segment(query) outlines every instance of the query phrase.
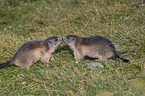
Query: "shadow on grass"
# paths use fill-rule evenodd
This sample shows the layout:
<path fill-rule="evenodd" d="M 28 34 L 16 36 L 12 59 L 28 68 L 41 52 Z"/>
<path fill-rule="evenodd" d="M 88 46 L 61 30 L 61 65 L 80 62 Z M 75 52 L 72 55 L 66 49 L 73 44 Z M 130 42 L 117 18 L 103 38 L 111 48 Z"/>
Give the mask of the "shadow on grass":
<path fill-rule="evenodd" d="M 60 46 L 54 53 L 54 54 L 59 53 L 59 52 L 68 50 L 68 52 L 74 56 L 73 54 L 73 50 L 71 49 L 70 48 L 68 45 L 63 45 L 65 46 Z"/>
<path fill-rule="evenodd" d="M 68 45 L 64 45 L 64 46 L 58 48 L 54 53 L 55 54 L 59 53 L 59 52 L 68 50 L 69 54 L 72 54 L 70 55 L 74 56 L 73 51 Z M 88 60 L 93 61 L 99 58 L 93 58 L 88 56 L 84 56 L 83 60 Z"/>

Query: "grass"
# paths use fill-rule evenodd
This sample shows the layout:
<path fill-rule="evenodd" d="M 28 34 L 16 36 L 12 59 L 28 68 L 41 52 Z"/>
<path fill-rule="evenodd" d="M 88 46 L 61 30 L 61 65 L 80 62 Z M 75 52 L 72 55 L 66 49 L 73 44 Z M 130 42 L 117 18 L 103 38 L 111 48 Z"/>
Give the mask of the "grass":
<path fill-rule="evenodd" d="M 1 0 L 0 11 L 0 59 L 1 63 L 5 62 L 11 59 L 17 50 L 19 49 L 21 45 L 28 41 L 35 40 L 43 40 L 49 37 L 53 36 L 57 36 L 62 37 L 71 34 L 87 37 L 97 35 L 101 35 L 111 39 L 113 43 L 119 45 L 124 49 L 118 53 L 122 56 L 128 58 L 133 61 L 129 64 L 122 64 L 122 62 L 108 63 L 103 63 L 105 67 L 103 68 L 89 68 L 86 64 L 92 61 L 81 61 L 76 64 L 72 53 L 66 45 L 62 44 L 54 54 L 53 56 L 54 60 L 50 60 L 50 64 L 46 64 L 39 61 L 31 66 L 31 70 L 26 70 L 19 67 L 12 66 L 0 69 L 0 95 L 68 95 L 93 96 L 98 95 L 102 96 L 106 95 L 125 96 L 144 96 L 145 86 L 141 86 L 145 84 L 145 70 L 144 72 L 145 64 L 145 60 L 141 61 L 140 58 L 145 57 L 145 43 L 144 45 L 145 37 L 145 7 L 134 8 L 131 6 L 131 2 L 137 2 L 138 0 L 83 0 L 40 0 Z"/>

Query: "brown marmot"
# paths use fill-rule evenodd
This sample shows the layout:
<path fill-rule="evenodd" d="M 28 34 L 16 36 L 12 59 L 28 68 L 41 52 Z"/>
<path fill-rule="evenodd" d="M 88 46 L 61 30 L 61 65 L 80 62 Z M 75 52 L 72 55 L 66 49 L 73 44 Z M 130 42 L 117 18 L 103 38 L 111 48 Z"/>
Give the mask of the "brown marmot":
<path fill-rule="evenodd" d="M 31 65 L 39 60 L 43 61 L 41 62 L 46 62 L 48 63 L 52 53 L 56 50 L 57 46 L 62 43 L 62 38 L 56 37 L 51 37 L 49 38 L 45 39 L 47 40 L 34 41 L 30 41 L 22 45 L 19 50 L 15 53 L 14 57 L 9 61 L 5 63 L 0 64 L 0 68 L 2 68 L 6 66 L 16 65 L 17 66 L 21 66 L 19 67 L 30 69 L 30 67 Z"/>
<path fill-rule="evenodd" d="M 127 59 L 125 59 L 121 57 L 120 58 L 116 51 L 113 43 L 108 38 L 101 36 L 84 37 L 80 37 L 75 35 L 69 35 L 65 37 L 63 37 L 63 42 L 66 44 L 73 50 L 75 59 L 76 61 L 79 60 L 84 59 L 84 56 L 88 56 L 93 58 L 97 58 L 102 61 L 107 60 L 109 58 L 116 59 L 120 59 L 124 62 L 131 62 Z"/>

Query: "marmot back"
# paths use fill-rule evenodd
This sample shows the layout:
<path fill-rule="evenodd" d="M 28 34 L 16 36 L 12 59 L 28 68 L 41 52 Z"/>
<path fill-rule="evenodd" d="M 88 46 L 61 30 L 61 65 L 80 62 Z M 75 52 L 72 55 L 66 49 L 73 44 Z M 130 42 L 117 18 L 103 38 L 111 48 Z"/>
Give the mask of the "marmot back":
<path fill-rule="evenodd" d="M 108 59 L 108 58 L 117 59 L 117 58 L 123 60 L 123 62 L 129 62 L 129 60 L 125 59 L 122 58 L 118 56 L 114 46 L 112 42 L 108 38 L 101 36 L 84 37 L 81 37 L 74 35 L 69 35 L 65 37 L 63 37 L 63 39 L 64 43 L 68 45 L 73 51 L 74 52 L 75 60 L 80 60 L 84 58 L 84 56 L 88 56 L 93 58 L 97 58 L 101 60 L 102 61 Z"/>
<path fill-rule="evenodd" d="M 16 53 L 13 58 L 9 61 L 5 63 L 0 64 L 0 68 L 7 66 L 13 65 L 20 66 L 20 67 L 30 69 L 30 67 L 31 65 L 39 60 L 43 61 L 41 62 L 46 62 L 48 63 L 52 53 L 54 52 L 59 44 L 61 44 L 62 40 L 62 38 L 56 37 L 52 37 L 48 38 L 46 40 L 36 41 L 30 41 L 22 45 L 18 51 Z"/>

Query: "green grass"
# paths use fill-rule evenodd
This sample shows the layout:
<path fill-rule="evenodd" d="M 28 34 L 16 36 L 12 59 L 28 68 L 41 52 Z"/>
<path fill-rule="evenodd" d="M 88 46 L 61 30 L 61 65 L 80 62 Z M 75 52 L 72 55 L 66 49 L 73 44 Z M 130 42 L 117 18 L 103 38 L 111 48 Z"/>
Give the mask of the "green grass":
<path fill-rule="evenodd" d="M 131 2 L 136 2 L 139 0 L 1 0 L 0 4 L 0 62 L 2 63 L 10 60 L 21 45 L 28 41 L 35 40 L 43 40 L 49 37 L 53 36 L 57 36 L 62 37 L 70 34 L 74 34 L 80 36 L 89 37 L 87 36 L 101 35 L 111 39 L 113 43 L 119 45 L 124 49 L 120 52 L 118 52 L 120 55 L 133 61 L 129 64 L 122 64 L 121 62 L 109 63 L 110 62 L 104 63 L 105 68 L 90 68 L 86 64 L 92 61 L 80 61 L 79 63 L 75 63 L 75 60 L 72 53 L 63 43 L 53 55 L 54 60 L 50 60 L 50 63 L 46 64 L 39 61 L 31 66 L 31 70 L 26 70 L 19 67 L 12 66 L 0 69 L 0 95 L 65 95 L 69 95 L 92 96 L 101 95 L 130 96 L 141 96 L 145 95 L 145 87 L 143 86 L 145 83 L 145 60 L 141 62 L 140 58 L 145 57 L 145 43 L 144 45 L 145 37 L 145 7 L 134 8 L 131 6 Z M 124 18 L 129 17 L 128 20 Z"/>

